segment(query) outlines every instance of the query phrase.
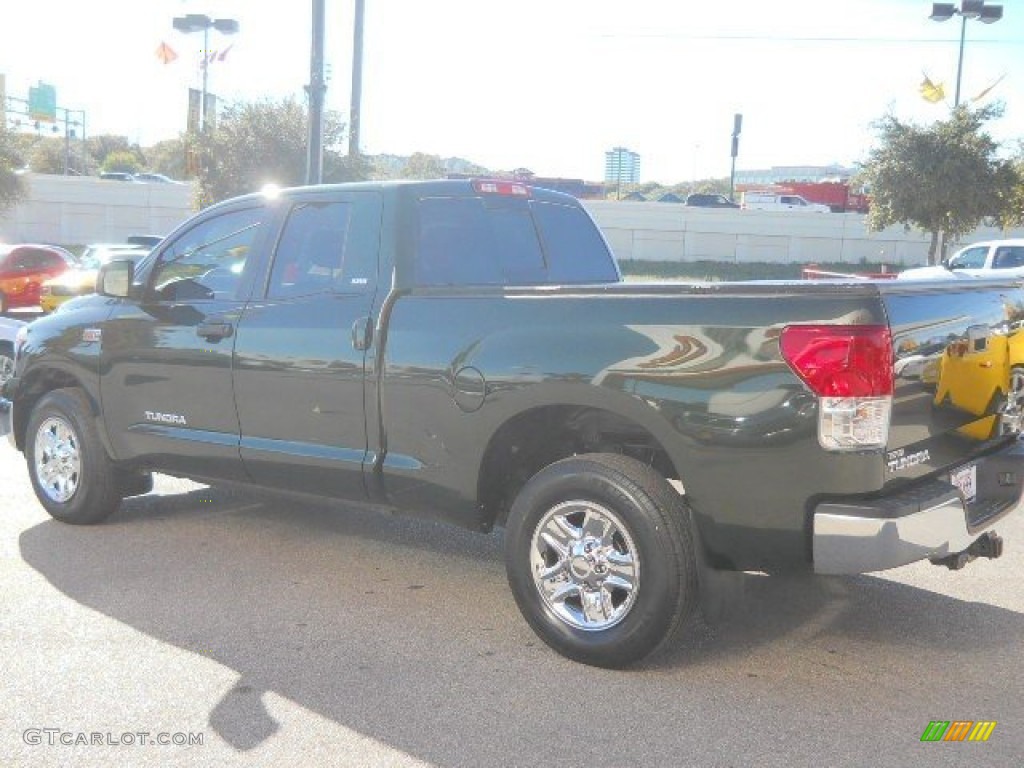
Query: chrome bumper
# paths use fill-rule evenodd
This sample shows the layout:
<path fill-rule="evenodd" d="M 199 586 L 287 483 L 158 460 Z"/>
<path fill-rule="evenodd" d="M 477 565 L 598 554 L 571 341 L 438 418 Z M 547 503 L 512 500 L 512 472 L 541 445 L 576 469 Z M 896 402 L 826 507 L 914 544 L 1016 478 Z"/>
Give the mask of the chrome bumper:
<path fill-rule="evenodd" d="M 968 508 L 958 490 L 947 482 L 936 480 L 897 495 L 869 501 L 827 502 L 817 505 L 813 515 L 813 548 L 814 572 L 822 574 L 854 574 L 889 569 L 925 559 L 937 560 L 964 551 L 996 522 L 1019 507 L 1024 486 L 1024 443 L 1018 442 L 1007 449 L 977 460 L 979 498 Z M 971 512 L 979 504 L 992 511 L 976 525 L 971 525 Z"/>

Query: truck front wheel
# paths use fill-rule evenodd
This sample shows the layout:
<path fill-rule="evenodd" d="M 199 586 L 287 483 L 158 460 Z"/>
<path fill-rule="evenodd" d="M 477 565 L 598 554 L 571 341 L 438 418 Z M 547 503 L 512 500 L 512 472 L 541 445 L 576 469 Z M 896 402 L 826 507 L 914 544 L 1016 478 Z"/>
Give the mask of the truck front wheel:
<path fill-rule="evenodd" d="M 100 522 L 117 509 L 122 499 L 117 474 L 99 439 L 84 393 L 76 389 L 54 390 L 42 397 L 31 413 L 27 430 L 26 459 L 34 491 L 41 504 L 54 519 L 73 524 L 90 524 Z"/>
<path fill-rule="evenodd" d="M 537 473 L 520 491 L 510 512 L 504 541 L 508 580 L 523 616 L 546 644 L 571 659 L 596 666 L 619 668 L 646 657 L 672 636 L 698 603 L 697 570 L 688 506 L 657 472 L 632 458 L 612 454 L 588 454 L 557 461 Z"/>

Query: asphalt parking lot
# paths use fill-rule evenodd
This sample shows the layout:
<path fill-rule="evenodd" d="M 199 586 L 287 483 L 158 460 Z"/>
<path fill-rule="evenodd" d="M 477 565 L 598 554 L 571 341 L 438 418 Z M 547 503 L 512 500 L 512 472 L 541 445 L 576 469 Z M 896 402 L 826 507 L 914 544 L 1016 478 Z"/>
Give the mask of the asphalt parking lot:
<path fill-rule="evenodd" d="M 414 766 L 798 766 L 1018 765 L 1024 750 L 1024 592 L 1024 515 L 1001 524 L 1007 555 L 954 573 L 925 564 L 878 576 L 824 579 L 747 577 L 746 593 L 729 619 L 713 627 L 695 620 L 671 649 L 635 670 L 612 672 L 576 665 L 547 650 L 521 621 L 505 582 L 499 538 L 360 510 L 292 503 L 159 477 L 155 493 L 126 502 L 121 512 L 100 526 L 79 528 L 52 522 L 35 502 L 20 455 L 0 441 L 0 607 L 4 695 L 0 701 L 0 765 L 265 765 Z M 921 743 L 921 735 L 932 720 L 996 721 L 986 743 Z M 153 744 L 154 739 L 186 741 L 201 733 L 202 744 Z"/>

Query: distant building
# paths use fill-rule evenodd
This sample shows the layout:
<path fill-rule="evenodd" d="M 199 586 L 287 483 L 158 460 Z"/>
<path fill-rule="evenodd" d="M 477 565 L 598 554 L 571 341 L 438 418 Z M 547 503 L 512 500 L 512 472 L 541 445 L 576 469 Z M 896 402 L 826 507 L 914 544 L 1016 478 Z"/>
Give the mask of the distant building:
<path fill-rule="evenodd" d="M 605 153 L 605 183 L 618 185 L 639 183 L 640 175 L 640 155 L 624 147 L 616 147 Z"/>
<path fill-rule="evenodd" d="M 753 170 L 737 170 L 735 178 L 737 185 L 767 185 L 791 181 L 814 182 L 847 180 L 857 172 L 858 168 L 848 167 L 834 164 L 822 166 L 803 165 L 797 166 L 774 166 L 769 169 Z"/>

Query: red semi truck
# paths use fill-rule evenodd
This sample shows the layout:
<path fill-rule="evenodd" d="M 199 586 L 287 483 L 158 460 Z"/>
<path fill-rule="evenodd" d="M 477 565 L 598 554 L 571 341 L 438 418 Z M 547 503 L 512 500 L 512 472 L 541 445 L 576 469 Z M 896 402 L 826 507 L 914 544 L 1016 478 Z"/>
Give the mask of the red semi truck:
<path fill-rule="evenodd" d="M 867 213 L 869 205 L 869 197 L 865 194 L 853 190 L 848 182 L 838 181 L 836 182 L 785 182 L 781 186 L 788 190 L 800 195 L 809 201 L 828 205 L 833 212 L 850 212 Z"/>

